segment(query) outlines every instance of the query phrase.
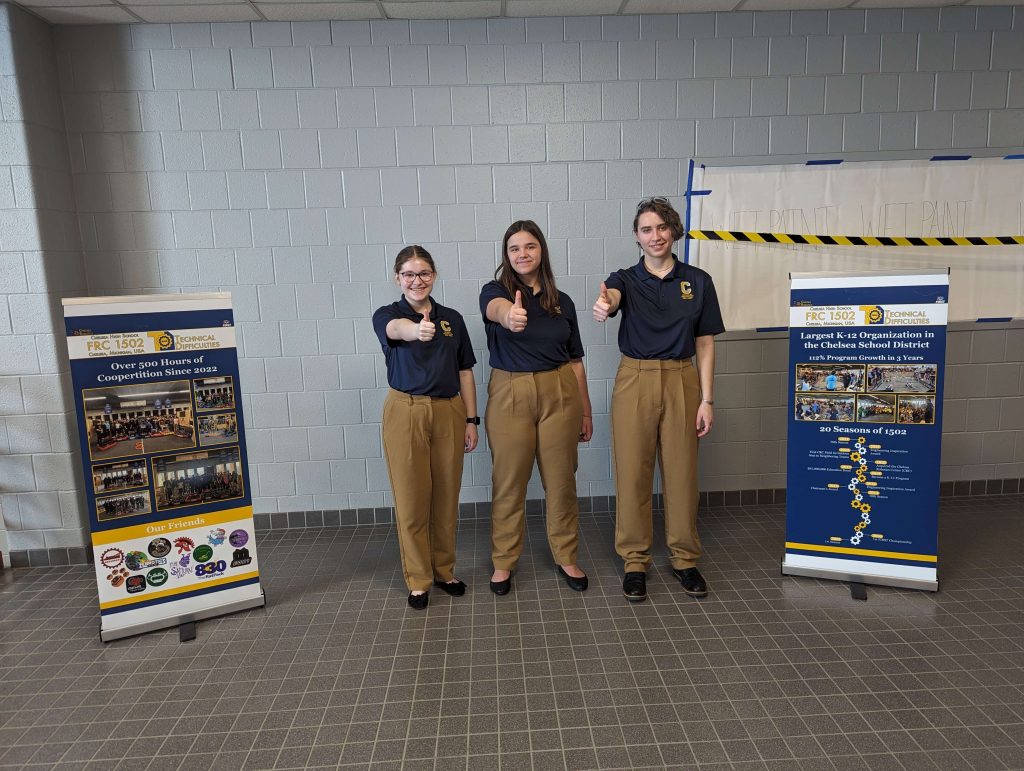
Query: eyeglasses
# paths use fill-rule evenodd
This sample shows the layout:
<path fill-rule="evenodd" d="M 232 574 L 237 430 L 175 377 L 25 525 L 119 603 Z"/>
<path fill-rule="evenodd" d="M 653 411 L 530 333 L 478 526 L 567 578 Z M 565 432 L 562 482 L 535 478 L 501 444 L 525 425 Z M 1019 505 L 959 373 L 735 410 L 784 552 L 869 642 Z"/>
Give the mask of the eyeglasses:
<path fill-rule="evenodd" d="M 419 272 L 402 272 L 398 274 L 404 282 L 411 285 L 417 278 L 424 283 L 427 283 L 432 280 L 435 274 L 433 271 L 423 271 Z"/>
<path fill-rule="evenodd" d="M 637 213 L 640 213 L 641 210 L 652 205 L 667 205 L 672 206 L 668 198 L 660 196 L 655 196 L 642 199 L 637 206 Z"/>

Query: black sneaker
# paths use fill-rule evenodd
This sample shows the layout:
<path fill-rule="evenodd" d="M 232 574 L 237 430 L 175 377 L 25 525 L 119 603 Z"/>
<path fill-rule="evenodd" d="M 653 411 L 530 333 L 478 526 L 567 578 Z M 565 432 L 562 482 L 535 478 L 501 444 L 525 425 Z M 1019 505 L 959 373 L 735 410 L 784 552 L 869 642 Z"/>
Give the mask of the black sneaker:
<path fill-rule="evenodd" d="M 690 568 L 682 569 L 673 568 L 672 573 L 680 582 L 685 593 L 691 596 L 700 598 L 708 596 L 708 588 L 705 580 L 699 571 L 695 566 Z"/>
<path fill-rule="evenodd" d="M 416 594 L 410 593 L 408 597 L 408 605 L 415 610 L 423 610 L 428 607 L 429 599 L 429 594 L 425 592 L 420 594 Z"/>
<path fill-rule="evenodd" d="M 625 573 L 623 584 L 623 593 L 627 600 L 631 602 L 642 602 L 647 598 L 646 587 L 646 577 L 645 572 L 639 571 Z"/>

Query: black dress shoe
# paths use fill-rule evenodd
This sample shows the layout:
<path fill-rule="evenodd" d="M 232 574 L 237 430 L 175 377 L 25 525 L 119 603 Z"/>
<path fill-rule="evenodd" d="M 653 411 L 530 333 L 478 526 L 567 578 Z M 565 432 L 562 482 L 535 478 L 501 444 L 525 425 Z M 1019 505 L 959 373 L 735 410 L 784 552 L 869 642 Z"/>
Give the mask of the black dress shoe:
<path fill-rule="evenodd" d="M 582 592 L 588 588 L 588 577 L 585 575 L 581 577 L 575 577 L 570 575 L 559 565 L 556 566 L 558 574 L 562 576 L 569 587 L 575 591 Z"/>
<path fill-rule="evenodd" d="M 700 572 L 695 566 L 687 569 L 672 569 L 673 574 L 680 582 L 685 593 L 694 597 L 705 597 L 709 594 L 706 582 Z"/>
<path fill-rule="evenodd" d="M 502 596 L 506 595 L 510 592 L 512 583 L 512 577 L 510 572 L 509 577 L 501 581 L 489 581 L 489 585 L 490 589 L 495 595 Z"/>
<path fill-rule="evenodd" d="M 467 587 L 465 583 L 460 580 L 455 580 L 451 582 L 447 582 L 436 580 L 432 583 L 438 588 L 452 596 L 459 597 L 464 595 Z"/>
<path fill-rule="evenodd" d="M 631 602 L 641 602 L 645 600 L 647 596 L 646 589 L 646 577 L 645 572 L 639 571 L 625 573 L 623 584 L 623 595 Z"/>
<path fill-rule="evenodd" d="M 429 601 L 429 594 L 425 592 L 421 594 L 414 594 L 410 593 L 408 597 L 408 603 L 410 607 L 416 610 L 423 610 L 427 608 Z"/>

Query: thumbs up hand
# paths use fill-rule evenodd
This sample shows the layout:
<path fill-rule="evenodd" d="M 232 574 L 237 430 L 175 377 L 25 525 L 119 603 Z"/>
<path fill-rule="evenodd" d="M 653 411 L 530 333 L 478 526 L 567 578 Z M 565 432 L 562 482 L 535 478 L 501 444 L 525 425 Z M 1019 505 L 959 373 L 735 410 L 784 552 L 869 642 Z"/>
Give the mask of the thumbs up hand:
<path fill-rule="evenodd" d="M 517 290 L 515 296 L 515 301 L 509 310 L 506 320 L 506 326 L 509 331 L 515 333 L 522 332 L 525 328 L 527 324 L 527 313 L 522 303 L 522 292 Z"/>
<path fill-rule="evenodd" d="M 609 316 L 611 308 L 612 301 L 604 282 L 601 282 L 599 295 L 593 307 L 593 318 L 598 322 L 605 322 Z"/>
<path fill-rule="evenodd" d="M 417 339 L 423 342 L 427 342 L 433 339 L 435 335 L 435 326 L 430 320 L 429 309 L 423 311 L 423 319 L 418 325 L 418 330 Z"/>

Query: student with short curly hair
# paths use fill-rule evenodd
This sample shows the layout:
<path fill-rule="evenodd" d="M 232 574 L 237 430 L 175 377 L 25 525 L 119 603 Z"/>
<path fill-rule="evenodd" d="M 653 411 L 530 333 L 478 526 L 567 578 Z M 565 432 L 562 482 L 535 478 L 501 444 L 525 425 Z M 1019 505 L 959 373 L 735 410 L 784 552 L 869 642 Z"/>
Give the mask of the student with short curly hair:
<path fill-rule="evenodd" d="M 633 222 L 633 233 L 642 255 L 636 265 L 613 272 L 602 285 L 592 315 L 600 323 L 622 311 L 618 342 L 622 356 L 610 405 L 616 494 L 616 549 L 626 566 L 622 592 L 631 603 L 646 600 L 646 572 L 650 564 L 653 538 L 652 493 L 655 458 L 660 462 L 665 511 L 665 534 L 673 573 L 689 596 L 706 597 L 707 585 L 696 565 L 702 550 L 696 524 L 698 500 L 697 473 L 697 441 L 712 429 L 713 413 L 714 336 L 724 331 L 716 291 L 709 273 L 679 261 L 673 251 L 674 242 L 686 235 L 678 213 L 666 198 L 656 197 L 640 201 Z"/>

